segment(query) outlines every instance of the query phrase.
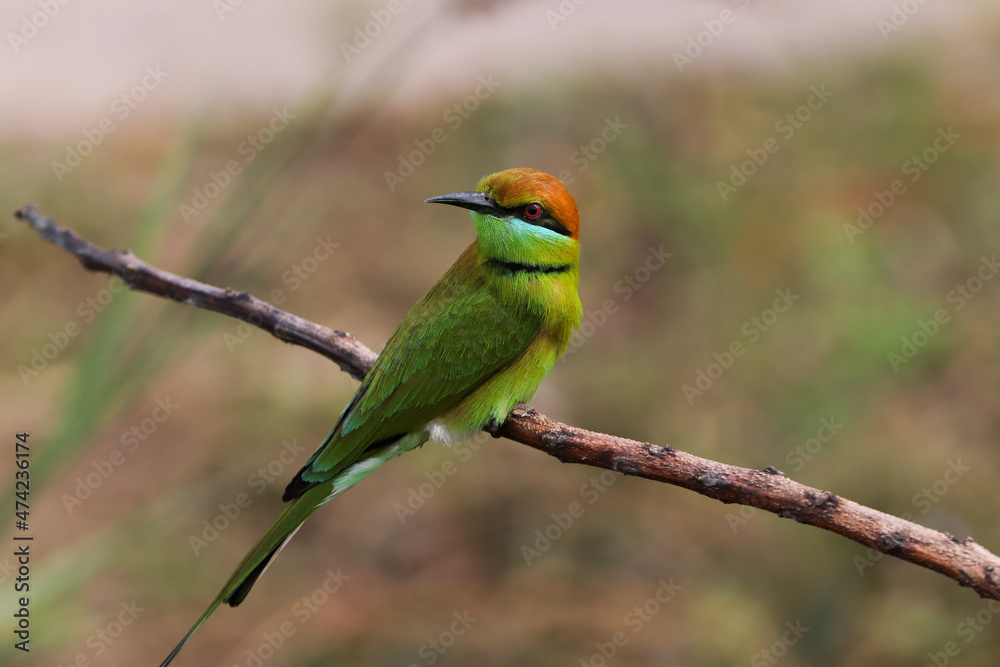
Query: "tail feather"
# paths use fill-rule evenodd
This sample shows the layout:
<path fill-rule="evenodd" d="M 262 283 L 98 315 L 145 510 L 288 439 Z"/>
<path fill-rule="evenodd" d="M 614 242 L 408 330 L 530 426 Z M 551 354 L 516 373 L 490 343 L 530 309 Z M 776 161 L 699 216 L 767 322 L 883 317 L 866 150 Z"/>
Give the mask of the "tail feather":
<path fill-rule="evenodd" d="M 337 473 L 332 479 L 310 486 L 291 502 L 263 537 L 258 541 L 244 558 L 211 604 L 162 663 L 159 667 L 167 667 L 200 627 L 223 602 L 234 607 L 241 603 L 275 556 L 291 538 L 308 516 L 320 506 L 360 482 L 386 461 L 423 444 L 428 439 L 428 431 L 422 430 L 405 435 Z"/>
<path fill-rule="evenodd" d="M 301 523 L 293 529 L 276 548 L 266 555 L 262 561 L 251 571 L 223 601 L 231 607 L 235 607 L 242 603 L 251 589 L 258 579 L 262 576 L 269 566 L 272 560 L 284 547 L 301 527 Z"/>
<path fill-rule="evenodd" d="M 312 493 L 307 493 L 297 499 L 282 513 L 274 524 L 246 555 L 214 600 L 162 663 L 159 667 L 167 667 L 199 628 L 223 602 L 233 607 L 241 603 L 275 556 L 294 534 L 305 520 L 323 501 L 330 490 L 313 486 Z"/>

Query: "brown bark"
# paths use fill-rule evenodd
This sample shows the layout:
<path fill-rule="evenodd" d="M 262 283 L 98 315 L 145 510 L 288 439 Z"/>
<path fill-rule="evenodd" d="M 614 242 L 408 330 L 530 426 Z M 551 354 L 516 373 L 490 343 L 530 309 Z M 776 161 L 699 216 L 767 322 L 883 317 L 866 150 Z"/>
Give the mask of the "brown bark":
<path fill-rule="evenodd" d="M 580 463 L 675 485 L 721 501 L 752 506 L 842 535 L 880 552 L 944 574 L 963 585 L 974 589 L 980 596 L 1000 600 L 1000 558 L 970 539 L 962 540 L 796 482 L 771 467 L 760 472 L 700 458 L 669 446 L 659 446 L 586 430 L 557 422 L 529 409 L 517 409 L 496 433 L 549 454 L 564 462 Z M 86 269 L 120 276 L 130 288 L 238 318 L 273 334 L 278 339 L 308 348 L 336 362 L 344 370 L 360 380 L 378 356 L 349 334 L 328 329 L 281 310 L 245 292 L 224 289 L 165 272 L 144 262 L 128 251 L 102 249 L 45 217 L 34 206 L 26 206 L 14 214 L 36 230 L 42 238 L 72 253 Z"/>

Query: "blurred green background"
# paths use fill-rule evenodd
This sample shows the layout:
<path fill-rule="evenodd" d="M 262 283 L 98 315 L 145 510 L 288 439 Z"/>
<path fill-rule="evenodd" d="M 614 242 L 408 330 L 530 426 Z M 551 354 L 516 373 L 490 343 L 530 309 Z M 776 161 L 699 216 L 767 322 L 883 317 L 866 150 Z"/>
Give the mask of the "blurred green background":
<path fill-rule="evenodd" d="M 581 294 L 586 322 L 532 404 L 555 419 L 748 467 L 775 466 L 797 480 L 1000 551 L 997 478 L 1000 473 L 1000 280 L 994 281 L 1000 237 L 1000 11 L 988 2 L 849 2 L 550 2 L 499 1 L 417 3 L 146 3 L 126 9 L 14 2 L 0 10 L 7 41 L 0 78 L 6 95 L 0 130 L 0 210 L 31 203 L 101 246 L 127 247 L 162 269 L 255 294 L 380 349 L 400 318 L 474 238 L 465 213 L 421 204 L 426 197 L 471 188 L 483 174 L 518 165 L 562 176 L 582 210 Z M 182 653 L 177 665 L 995 665 L 1000 648 L 1000 609 L 942 576 L 877 554 L 835 535 L 659 484 L 559 462 L 518 444 L 486 438 L 452 450 L 433 443 L 392 463 L 309 520 L 241 607 L 220 609 Z M 330 427 L 357 384 L 333 364 L 224 317 L 118 288 L 8 217 L 0 222 L 1 411 L 6 439 L 31 432 L 32 651 L 23 655 L 5 630 L 3 664 L 157 664 L 204 608 L 244 553 L 279 512 L 282 488 Z M 9 625 L 14 595 L 10 556 L 0 560 L 0 595 Z M 14 469 L 12 447 L 0 460 L 9 511 Z"/>

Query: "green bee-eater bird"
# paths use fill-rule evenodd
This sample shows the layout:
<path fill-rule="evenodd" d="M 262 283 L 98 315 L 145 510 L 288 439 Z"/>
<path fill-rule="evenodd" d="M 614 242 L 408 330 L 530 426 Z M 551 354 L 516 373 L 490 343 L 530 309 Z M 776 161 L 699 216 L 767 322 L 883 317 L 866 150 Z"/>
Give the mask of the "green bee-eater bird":
<path fill-rule="evenodd" d="M 582 308 L 578 297 L 579 221 L 576 203 L 557 178 L 535 170 L 518 167 L 483 177 L 475 191 L 436 196 L 425 201 L 469 208 L 478 236 L 440 280 L 407 313 L 328 436 L 284 490 L 283 500 L 291 503 L 245 557 L 215 599 L 161 665 L 165 667 L 221 603 L 238 606 L 277 553 L 313 511 L 368 476 L 385 461 L 423 444 L 429 438 L 452 444 L 485 429 L 494 433 L 519 403 L 528 402 L 567 345 L 573 328 L 581 322 Z"/>

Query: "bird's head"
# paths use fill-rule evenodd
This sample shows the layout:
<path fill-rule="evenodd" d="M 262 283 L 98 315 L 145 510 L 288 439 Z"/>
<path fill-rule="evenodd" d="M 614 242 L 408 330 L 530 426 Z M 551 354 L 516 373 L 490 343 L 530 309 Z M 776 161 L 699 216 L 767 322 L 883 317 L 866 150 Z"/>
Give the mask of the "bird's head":
<path fill-rule="evenodd" d="M 483 177 L 474 192 L 459 192 L 430 198 L 425 202 L 449 204 L 469 209 L 476 226 L 480 244 L 487 253 L 509 261 L 538 261 L 538 255 L 562 254 L 578 251 L 579 217 L 575 201 L 558 179 L 548 174 L 529 168 L 513 168 Z"/>

